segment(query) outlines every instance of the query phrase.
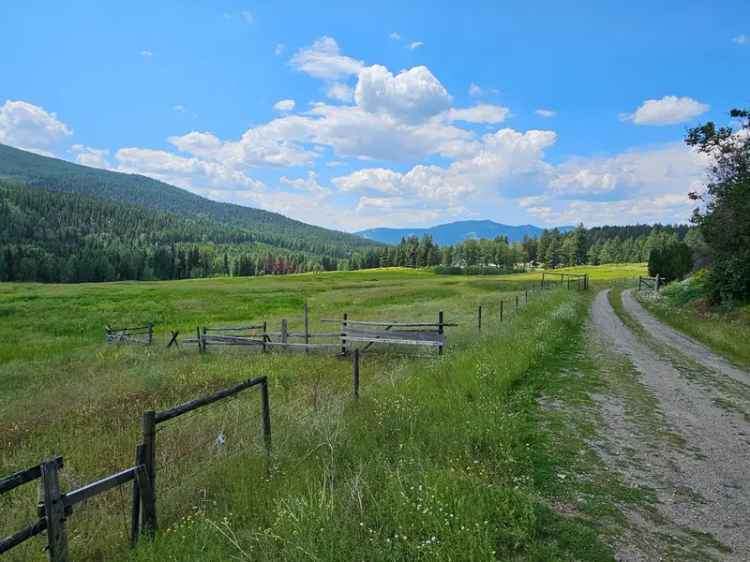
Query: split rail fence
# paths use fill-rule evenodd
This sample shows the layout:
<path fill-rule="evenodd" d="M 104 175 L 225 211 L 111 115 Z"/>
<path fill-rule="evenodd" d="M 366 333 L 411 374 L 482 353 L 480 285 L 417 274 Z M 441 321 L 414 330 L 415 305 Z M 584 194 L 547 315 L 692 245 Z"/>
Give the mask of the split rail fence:
<path fill-rule="evenodd" d="M 153 323 L 150 322 L 143 326 L 126 328 L 113 328 L 109 326 L 105 326 L 105 335 L 107 343 L 128 344 L 132 343 L 146 345 L 151 345 L 153 341 Z"/>
<path fill-rule="evenodd" d="M 133 482 L 130 530 L 130 547 L 135 546 L 141 536 L 152 537 L 157 528 L 156 447 L 156 429 L 158 424 L 171 420 L 205 406 L 233 396 L 245 390 L 260 386 L 262 431 L 267 455 L 271 450 L 271 423 L 268 381 L 266 376 L 250 379 L 208 395 L 160 412 L 150 411 L 145 412 L 142 419 L 142 442 L 136 447 L 135 465 L 66 493 L 61 492 L 59 472 L 63 467 L 63 458 L 58 456 L 0 479 L 0 496 L 28 483 L 39 480 L 41 501 L 37 507 L 38 519 L 20 530 L 0 540 L 0 555 L 47 531 L 47 552 L 50 562 L 69 562 L 68 537 L 66 531 L 66 521 L 73 513 L 74 506 L 116 487 Z"/>

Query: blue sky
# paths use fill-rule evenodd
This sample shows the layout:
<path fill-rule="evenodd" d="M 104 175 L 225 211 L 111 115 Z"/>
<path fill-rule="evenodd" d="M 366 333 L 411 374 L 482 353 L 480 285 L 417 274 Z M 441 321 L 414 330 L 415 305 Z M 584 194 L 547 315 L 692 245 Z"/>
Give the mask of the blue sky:
<path fill-rule="evenodd" d="M 274 210 L 311 223 L 347 230 L 381 226 L 423 226 L 464 218 L 485 218 L 513 224 L 606 224 L 687 221 L 692 205 L 685 194 L 702 184 L 705 162 L 681 143 L 687 127 L 709 119 L 723 121 L 730 107 L 750 105 L 750 2 L 614 2 L 157 2 L 72 2 L 4 2 L 0 8 L 0 142 L 99 167 L 153 176 L 214 199 Z"/>

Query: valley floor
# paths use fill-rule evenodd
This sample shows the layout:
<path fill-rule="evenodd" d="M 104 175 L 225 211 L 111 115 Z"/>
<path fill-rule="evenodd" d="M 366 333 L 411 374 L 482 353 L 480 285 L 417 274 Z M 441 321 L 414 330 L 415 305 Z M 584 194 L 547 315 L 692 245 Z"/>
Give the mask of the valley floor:
<path fill-rule="evenodd" d="M 76 560 L 180 561 L 267 560 L 373 561 L 554 560 L 747 560 L 750 504 L 750 374 L 655 320 L 628 291 L 610 288 L 640 272 L 634 268 L 590 268 L 594 291 L 539 290 L 535 275 L 469 278 L 396 270 L 267 279 L 59 286 L 13 285 L 0 287 L 0 433 L 0 475 L 54 454 L 64 454 L 63 486 L 69 489 L 129 465 L 138 436 L 139 415 L 147 408 L 165 408 L 248 377 L 269 374 L 275 447 L 270 464 L 265 459 L 257 426 L 257 396 L 237 400 L 158 433 L 162 470 L 157 475 L 161 531 L 154 542 L 142 541 L 134 551 L 127 550 L 127 489 L 89 502 L 71 516 L 69 531 Z M 352 402 L 350 362 L 318 355 L 225 353 L 105 347 L 100 326 L 114 318 L 136 321 L 146 316 L 190 334 L 201 323 L 294 318 L 306 300 L 317 318 L 335 317 L 345 309 L 359 318 L 433 318 L 437 309 L 458 322 L 445 355 L 426 359 L 384 353 L 365 356 L 361 399 Z M 36 491 L 28 489 L 15 497 L 1 497 L 0 536 L 32 517 Z M 9 560 L 44 559 L 39 538 L 10 554 Z M 483 331 L 477 332 L 476 310 L 483 305 Z M 505 300 L 505 317 L 500 321 L 500 300 Z"/>

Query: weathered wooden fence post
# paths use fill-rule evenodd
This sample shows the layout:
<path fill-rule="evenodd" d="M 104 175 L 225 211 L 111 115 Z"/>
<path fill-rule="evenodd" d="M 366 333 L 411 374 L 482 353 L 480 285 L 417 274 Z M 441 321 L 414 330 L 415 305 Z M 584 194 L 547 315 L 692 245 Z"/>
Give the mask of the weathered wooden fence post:
<path fill-rule="evenodd" d="M 156 457 L 155 450 L 156 444 L 155 440 L 156 436 L 156 415 L 155 411 L 151 410 L 144 413 L 142 421 L 142 429 L 143 433 L 142 440 L 142 449 L 143 464 L 149 485 L 147 486 L 148 490 L 142 489 L 142 527 L 145 533 L 152 538 L 157 528 L 156 492 L 155 473 L 156 475 L 155 462 Z"/>
<path fill-rule="evenodd" d="M 504 321 L 503 320 L 504 310 L 504 300 L 501 299 L 500 302 L 500 322 Z"/>
<path fill-rule="evenodd" d="M 519 296 L 517 295 L 515 295 L 515 310 L 517 313 L 519 306 Z"/>
<path fill-rule="evenodd" d="M 482 305 L 479 305 L 478 308 L 477 314 L 478 330 L 481 331 L 482 327 Z"/>
<path fill-rule="evenodd" d="M 347 328 L 347 323 L 348 315 L 345 311 L 343 314 L 342 326 L 341 331 L 342 331 L 341 342 L 341 353 L 346 356 L 347 351 L 345 335 Z"/>
<path fill-rule="evenodd" d="M 148 345 L 151 345 L 153 340 L 153 324 L 152 322 L 148 322 L 147 326 L 148 330 Z"/>
<path fill-rule="evenodd" d="M 655 289 L 658 294 L 660 287 L 660 275 L 657 273 L 655 280 Z"/>
<path fill-rule="evenodd" d="M 261 383 L 261 395 L 262 417 L 263 435 L 267 453 L 270 457 L 272 444 L 271 431 L 270 407 L 269 398 L 268 381 L 267 377 L 264 377 Z"/>
<path fill-rule="evenodd" d="M 266 344 L 268 336 L 267 335 L 267 321 L 264 320 L 263 324 L 262 345 L 262 352 L 266 352 L 267 348 Z"/>
<path fill-rule="evenodd" d="M 528 289 L 525 289 L 525 305 L 528 305 Z"/>
<path fill-rule="evenodd" d="M 203 348 L 201 334 L 200 327 L 196 327 L 196 336 L 198 345 L 198 349 L 201 353 L 203 352 Z"/>
<path fill-rule="evenodd" d="M 355 348 L 353 355 L 353 394 L 355 399 L 359 399 L 360 372 L 359 353 L 359 348 Z"/>
<path fill-rule="evenodd" d="M 287 319 L 282 319 L 281 324 L 281 343 L 284 344 L 283 347 L 286 351 L 287 348 L 288 338 L 288 324 Z"/>
<path fill-rule="evenodd" d="M 441 355 L 443 354 L 443 348 L 442 337 L 444 333 L 444 315 L 443 311 L 439 311 L 438 316 L 438 333 L 441 337 L 441 341 L 438 350 L 438 354 Z"/>
<path fill-rule="evenodd" d="M 207 350 L 207 327 L 203 327 L 202 332 L 202 345 L 204 354 Z"/>
<path fill-rule="evenodd" d="M 48 558 L 50 562 L 69 562 L 68 546 L 65 525 L 65 509 L 59 484 L 58 463 L 54 458 L 41 463 L 41 483 L 47 528 L 48 544 Z"/>
<path fill-rule="evenodd" d="M 133 482 L 132 495 L 131 523 L 130 548 L 136 547 L 140 534 L 140 530 L 141 501 L 146 483 L 147 476 L 144 464 L 144 447 L 142 443 L 136 446 L 135 462 L 135 466 L 141 468 L 141 471 L 136 473 L 136 477 Z"/>
<path fill-rule="evenodd" d="M 309 322 L 308 305 L 306 300 L 304 307 L 304 341 L 307 346 L 309 343 Z M 309 353 L 309 348 L 305 348 L 305 353 Z"/>

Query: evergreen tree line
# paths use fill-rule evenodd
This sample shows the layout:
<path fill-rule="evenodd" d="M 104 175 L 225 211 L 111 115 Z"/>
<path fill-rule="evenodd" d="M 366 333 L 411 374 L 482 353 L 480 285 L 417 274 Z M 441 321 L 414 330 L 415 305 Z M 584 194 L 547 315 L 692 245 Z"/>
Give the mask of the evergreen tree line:
<path fill-rule="evenodd" d="M 246 276 L 401 266 L 414 268 L 433 267 L 442 272 L 485 272 L 510 271 L 525 264 L 540 264 L 550 268 L 588 263 L 593 264 L 647 261 L 653 250 L 689 236 L 686 226 L 655 226 L 601 227 L 586 229 L 581 225 L 571 231 L 547 230 L 537 239 L 527 237 L 513 244 L 506 238 L 470 239 L 454 245 L 438 246 L 430 236 L 404 238 L 398 245 L 354 248 L 342 256 L 340 249 L 320 247 L 321 253 L 289 249 L 304 246 L 293 241 L 281 248 L 260 242 L 255 233 L 200 217 L 192 219 L 126 204 L 102 200 L 73 193 L 48 192 L 0 180 L 0 281 L 83 282 L 124 280 L 179 279 L 216 276 Z"/>
<path fill-rule="evenodd" d="M 545 230 L 538 239 L 527 236 L 521 241 L 512 243 L 505 236 L 492 239 L 468 239 L 458 244 L 439 247 L 429 235 L 404 237 L 397 246 L 371 249 L 342 262 L 342 269 L 357 269 L 398 266 L 405 267 L 436 267 L 438 272 L 485 272 L 510 271 L 527 264 L 552 268 L 588 264 L 595 265 L 613 263 L 647 262 L 652 252 L 657 249 L 661 250 L 679 241 L 686 240 L 690 246 L 693 240 L 697 251 L 701 239 L 694 237 L 695 231 L 684 225 L 665 225 L 606 226 L 587 229 L 580 225 L 571 231 L 564 233 L 557 229 Z"/>
<path fill-rule="evenodd" d="M 205 218 L 190 219 L 163 212 L 148 210 L 131 205 L 107 201 L 72 193 L 49 192 L 0 180 L 0 281 L 84 282 L 124 280 L 176 279 L 225 275 L 248 275 L 281 274 L 310 271 L 337 270 L 352 253 L 324 244 L 302 244 L 291 240 L 287 247 L 276 247 L 259 241 L 257 235 L 242 228 L 222 225 Z M 319 253 L 294 248 L 315 248 Z"/>

